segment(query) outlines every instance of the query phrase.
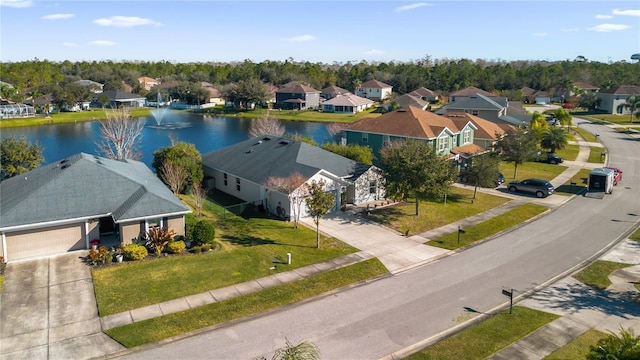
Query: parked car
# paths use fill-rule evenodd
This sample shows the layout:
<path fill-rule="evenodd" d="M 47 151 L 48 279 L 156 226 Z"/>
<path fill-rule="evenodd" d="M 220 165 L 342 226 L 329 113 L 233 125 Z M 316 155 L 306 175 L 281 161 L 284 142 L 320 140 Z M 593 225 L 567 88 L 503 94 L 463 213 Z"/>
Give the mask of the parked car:
<path fill-rule="evenodd" d="M 505 183 L 505 178 L 503 174 L 499 172 L 497 172 L 494 181 L 495 187 L 497 187 Z M 460 182 L 463 183 L 468 183 L 469 181 L 468 177 L 466 175 L 464 170 L 462 170 L 459 175 Z"/>
<path fill-rule="evenodd" d="M 535 194 L 539 198 L 547 197 L 553 193 L 555 189 L 553 185 L 548 181 L 534 178 L 530 178 L 520 181 L 513 181 L 508 184 L 509 191 L 514 192 L 525 192 Z"/>
<path fill-rule="evenodd" d="M 614 186 L 618 184 L 618 182 L 622 181 L 622 176 L 623 172 L 618 168 L 614 167 L 604 167 L 604 169 L 610 169 L 614 171 Z"/>
<path fill-rule="evenodd" d="M 552 164 L 559 164 L 563 162 L 564 160 L 560 157 L 552 153 L 548 153 L 541 155 L 541 156 L 538 161 L 540 162 Z"/>
<path fill-rule="evenodd" d="M 562 108 L 567 109 L 573 109 L 575 108 L 574 105 L 573 105 L 569 103 L 566 103 L 562 105 Z"/>

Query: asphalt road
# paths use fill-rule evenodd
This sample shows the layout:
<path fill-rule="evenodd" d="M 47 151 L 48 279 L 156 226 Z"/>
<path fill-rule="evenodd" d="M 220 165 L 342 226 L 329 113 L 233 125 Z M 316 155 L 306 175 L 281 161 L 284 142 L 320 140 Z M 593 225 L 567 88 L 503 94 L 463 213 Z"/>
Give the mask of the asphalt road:
<path fill-rule="evenodd" d="M 298 304 L 255 318 L 226 325 L 178 340 L 149 346 L 124 357 L 134 359 L 250 359 L 261 356 L 271 358 L 273 350 L 284 345 L 286 337 L 293 342 L 309 340 L 319 347 L 323 359 L 377 359 L 437 336 L 483 313 L 489 313 L 506 304 L 507 298 L 500 293 L 504 289 L 514 289 L 516 296 L 548 283 L 580 265 L 614 243 L 640 220 L 640 139 L 633 140 L 604 126 L 582 123 L 581 127 L 598 134 L 611 155 L 609 165 L 620 167 L 624 171 L 623 182 L 616 187 L 613 193 L 602 200 L 578 197 L 536 221 L 525 225 L 504 235 L 458 254 L 395 276 Z"/>

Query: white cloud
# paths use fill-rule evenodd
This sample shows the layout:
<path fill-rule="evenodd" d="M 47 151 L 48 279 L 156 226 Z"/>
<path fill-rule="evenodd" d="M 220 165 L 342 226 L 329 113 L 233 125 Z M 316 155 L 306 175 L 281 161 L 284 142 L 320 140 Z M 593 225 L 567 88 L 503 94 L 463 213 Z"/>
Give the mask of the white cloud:
<path fill-rule="evenodd" d="M 538 33 L 533 33 L 533 36 L 536 37 L 545 37 L 549 34 L 545 32 L 536 32 Z"/>
<path fill-rule="evenodd" d="M 112 46 L 117 44 L 117 43 L 113 41 L 103 40 L 97 40 L 89 42 L 89 44 L 99 46 Z"/>
<path fill-rule="evenodd" d="M 615 15 L 638 16 L 640 17 L 640 10 L 625 10 L 615 9 L 611 12 Z"/>
<path fill-rule="evenodd" d="M 301 36 L 296 36 L 288 38 L 285 39 L 285 40 L 293 42 L 302 42 L 311 41 L 316 39 L 316 37 L 312 35 L 299 35 Z"/>
<path fill-rule="evenodd" d="M 580 30 L 580 28 L 565 28 L 560 30 L 563 32 L 576 32 Z"/>
<path fill-rule="evenodd" d="M 376 55 L 383 54 L 383 51 L 376 49 L 373 49 L 366 51 L 365 54 L 370 55 Z"/>
<path fill-rule="evenodd" d="M 70 42 L 65 42 L 64 41 L 63 46 L 68 47 L 78 47 L 78 44 Z"/>
<path fill-rule="evenodd" d="M 0 0 L 0 6 L 3 6 L 17 8 L 24 8 L 29 7 L 33 4 L 31 0 Z"/>
<path fill-rule="evenodd" d="M 146 18 L 135 17 L 117 16 L 113 16 L 109 18 L 103 18 L 94 20 L 93 23 L 103 26 L 125 27 L 129 27 L 145 25 L 159 25 L 161 24 Z"/>
<path fill-rule="evenodd" d="M 631 27 L 629 25 L 619 24 L 612 24 L 604 23 L 606 24 L 601 24 L 591 28 L 589 28 L 589 30 L 599 32 L 608 32 L 624 30 L 625 30 Z"/>
<path fill-rule="evenodd" d="M 599 14 L 594 17 L 597 19 L 610 19 L 614 17 L 611 15 L 607 15 Z"/>
<path fill-rule="evenodd" d="M 393 11 L 397 12 L 402 12 L 419 8 L 427 6 L 431 5 L 430 4 L 423 2 L 418 2 L 420 3 L 416 3 L 402 6 L 398 7 Z"/>
<path fill-rule="evenodd" d="M 74 14 L 49 14 L 51 15 L 46 15 L 42 17 L 42 19 L 49 20 L 53 20 L 66 19 L 74 17 Z"/>

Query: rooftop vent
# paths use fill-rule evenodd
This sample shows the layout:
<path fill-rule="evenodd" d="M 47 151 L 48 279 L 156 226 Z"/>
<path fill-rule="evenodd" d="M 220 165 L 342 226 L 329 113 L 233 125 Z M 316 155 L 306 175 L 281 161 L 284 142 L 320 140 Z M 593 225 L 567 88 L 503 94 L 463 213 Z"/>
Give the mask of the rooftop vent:
<path fill-rule="evenodd" d="M 247 153 L 252 153 L 253 151 L 253 149 L 249 149 L 244 152 L 246 153 L 249 154 Z"/>
<path fill-rule="evenodd" d="M 70 166 L 66 164 L 62 166 L 61 165 L 61 169 L 65 169 L 69 167 Z"/>
<path fill-rule="evenodd" d="M 282 145 L 288 145 L 289 143 L 285 141 L 280 141 L 279 144 Z"/>
<path fill-rule="evenodd" d="M 266 141 L 270 141 L 272 139 L 268 137 L 263 138 L 262 140 Z"/>

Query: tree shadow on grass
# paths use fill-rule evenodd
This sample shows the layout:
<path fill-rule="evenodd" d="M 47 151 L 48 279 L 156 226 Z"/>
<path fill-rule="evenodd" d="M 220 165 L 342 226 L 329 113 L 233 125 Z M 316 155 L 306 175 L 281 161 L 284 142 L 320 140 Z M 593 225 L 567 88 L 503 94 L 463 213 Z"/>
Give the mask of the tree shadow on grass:
<path fill-rule="evenodd" d="M 252 236 L 243 236 L 223 235 L 222 239 L 234 245 L 245 246 L 249 246 L 272 245 L 281 245 L 274 241 L 275 240 L 264 239 Z"/>

